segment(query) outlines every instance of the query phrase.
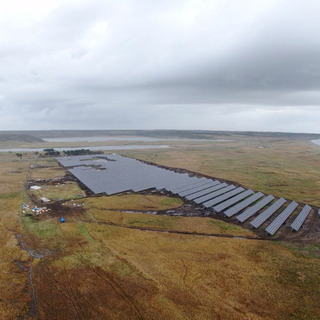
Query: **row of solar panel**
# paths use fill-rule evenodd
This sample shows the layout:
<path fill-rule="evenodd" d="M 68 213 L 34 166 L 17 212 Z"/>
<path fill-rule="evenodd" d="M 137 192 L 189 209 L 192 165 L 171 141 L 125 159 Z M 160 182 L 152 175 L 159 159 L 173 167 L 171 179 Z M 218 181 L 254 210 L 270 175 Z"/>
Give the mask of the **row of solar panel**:
<path fill-rule="evenodd" d="M 258 228 L 283 206 L 287 202 L 282 198 L 274 202 L 275 198 L 270 195 L 265 197 L 261 192 L 255 193 L 251 190 L 247 190 L 242 187 L 237 187 L 234 185 L 207 178 L 191 176 L 185 173 L 180 173 L 170 170 L 147 164 L 137 160 L 114 154 L 105 156 L 75 156 L 71 157 L 57 158 L 60 164 L 64 166 L 95 194 L 104 193 L 109 195 L 132 190 L 136 192 L 154 188 L 159 190 L 163 189 L 185 198 L 212 210 L 217 213 L 222 213 L 229 218 L 239 214 L 236 218 L 241 224 L 257 214 L 260 214 L 250 222 L 252 227 Z M 275 234 L 280 227 L 285 223 L 298 206 L 297 202 L 292 202 L 288 207 L 281 212 L 278 217 L 269 224 L 266 230 L 270 235 Z M 304 223 L 312 209 L 310 206 L 305 206 L 291 225 L 293 230 L 298 231 Z M 260 211 L 271 203 L 273 204 L 262 212 Z"/>
<path fill-rule="evenodd" d="M 232 185 L 228 185 L 224 183 L 220 183 L 216 181 L 213 186 L 209 187 L 207 185 L 193 189 L 188 189 L 188 191 L 177 192 L 179 195 L 211 209 L 217 213 L 223 212 L 227 217 L 231 217 L 244 210 L 242 213 L 237 216 L 237 220 L 241 223 L 244 222 L 256 214 L 262 209 L 272 202 L 275 198 L 271 195 L 265 197 L 263 193 L 259 192 L 254 194 L 252 190 L 245 190 L 241 187 L 237 188 Z M 285 222 L 288 219 L 298 206 L 297 202 L 292 202 L 266 227 L 266 232 L 273 236 Z M 282 198 L 276 201 L 261 213 L 250 223 L 253 228 L 258 228 L 265 222 L 285 204 L 286 200 Z M 294 231 L 299 231 L 312 209 L 309 205 L 305 205 L 294 221 L 292 222 L 291 227 Z M 262 200 L 257 201 L 262 198 Z"/>
<path fill-rule="evenodd" d="M 191 188 L 180 189 L 175 193 L 177 194 L 213 210 L 218 213 L 223 212 L 227 217 L 231 217 L 244 210 L 237 218 L 238 222 L 242 223 L 258 213 L 262 209 L 272 202 L 275 198 L 271 195 L 265 197 L 261 192 L 255 193 L 251 190 L 245 190 L 241 187 L 237 188 L 233 185 L 228 185 L 225 183 L 219 183 L 217 180 L 209 184 Z M 270 235 L 274 235 L 285 222 L 288 219 L 298 206 L 297 202 L 292 202 L 276 219 L 269 224 L 266 230 Z M 285 204 L 287 201 L 281 198 L 276 201 L 268 208 L 261 213 L 250 223 L 253 228 L 258 228 L 265 222 Z M 297 216 L 295 220 L 291 223 L 291 228 L 296 231 L 299 231 L 312 209 L 310 206 L 306 205 Z M 262 198 L 264 198 L 260 201 L 257 201 Z"/>

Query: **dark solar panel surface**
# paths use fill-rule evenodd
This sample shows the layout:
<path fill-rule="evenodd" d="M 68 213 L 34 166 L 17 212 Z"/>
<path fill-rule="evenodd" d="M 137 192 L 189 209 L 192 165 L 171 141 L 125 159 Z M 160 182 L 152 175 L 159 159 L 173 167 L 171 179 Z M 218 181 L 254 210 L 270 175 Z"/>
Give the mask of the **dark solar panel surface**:
<path fill-rule="evenodd" d="M 184 192 L 190 190 L 191 190 L 200 186 L 205 186 L 207 184 L 211 183 L 212 180 L 211 179 L 203 178 L 198 178 L 198 180 L 191 184 L 189 183 L 187 184 L 174 189 L 172 192 L 172 193 L 177 194 L 180 192 Z"/>
<path fill-rule="evenodd" d="M 245 198 L 254 193 L 252 190 L 247 190 L 243 192 L 234 197 L 219 204 L 213 207 L 213 209 L 214 211 L 219 213 L 238 202 Z"/>
<path fill-rule="evenodd" d="M 176 194 L 180 195 L 180 193 L 187 191 L 192 191 L 196 188 L 190 188 L 190 189 L 179 192 Z M 201 186 L 205 187 L 209 185 L 209 189 L 210 188 L 213 188 L 211 187 L 210 187 L 212 184 L 211 185 L 212 181 L 216 181 L 216 180 L 211 180 L 211 182 L 208 184 L 203 185 Z M 217 181 L 217 185 L 219 182 Z M 198 185 L 197 187 L 199 187 Z M 198 192 L 197 190 L 196 192 Z"/>
<path fill-rule="evenodd" d="M 183 192 L 179 192 L 179 196 L 184 197 L 185 197 L 192 194 L 196 193 L 200 191 L 206 190 L 213 186 L 217 185 L 220 182 L 216 181 L 212 181 L 211 183 L 204 186 L 202 186 L 195 188 L 191 190 L 188 190 Z"/>
<path fill-rule="evenodd" d="M 269 195 L 263 199 L 251 207 L 250 207 L 238 216 L 237 215 L 237 219 L 239 222 L 243 222 L 245 221 L 251 217 L 268 204 L 275 199 L 274 198 L 272 195 L 271 195 Z"/>
<path fill-rule="evenodd" d="M 206 208 L 212 207 L 217 204 L 222 202 L 236 195 L 245 190 L 244 188 L 240 187 L 237 188 L 231 191 L 221 195 L 221 196 L 215 198 L 204 203 L 203 204 Z"/>
<path fill-rule="evenodd" d="M 238 213 L 245 208 L 259 199 L 264 196 L 264 194 L 260 192 L 255 194 L 241 202 L 235 205 L 224 212 L 224 214 L 228 217 L 230 217 Z"/>
<path fill-rule="evenodd" d="M 212 199 L 220 195 L 232 190 L 236 188 L 234 185 L 229 185 L 229 187 L 226 183 L 222 183 L 218 185 L 212 188 L 211 187 L 211 192 L 206 195 L 200 197 L 193 200 L 195 203 L 200 204 L 207 201 Z"/>
<path fill-rule="evenodd" d="M 274 203 L 260 214 L 252 221 L 250 223 L 252 227 L 257 228 L 258 228 L 266 221 L 278 210 L 283 206 L 286 201 L 285 199 L 281 198 Z"/>
<path fill-rule="evenodd" d="M 144 163 L 138 160 L 112 154 L 113 155 L 85 156 L 78 156 L 57 158 L 57 161 L 64 166 L 79 180 L 91 190 L 94 194 L 105 193 L 108 195 L 131 190 L 135 192 L 155 188 L 159 190 L 164 189 L 171 191 L 184 186 L 192 186 L 198 183 L 205 183 L 212 184 L 214 181 L 206 178 L 191 177 L 186 173 L 180 173 Z"/>
<path fill-rule="evenodd" d="M 299 204 L 293 201 L 294 202 L 291 202 L 285 210 L 281 212 L 273 222 L 265 229 L 267 233 L 271 234 L 269 235 L 274 235 L 279 229 L 283 224 L 289 217 L 297 207 L 298 205 Z"/>
<path fill-rule="evenodd" d="M 304 207 L 296 218 L 291 225 L 291 228 L 296 231 L 299 231 L 302 225 L 305 221 L 310 213 L 312 209 L 309 205 L 305 205 Z"/>
<path fill-rule="evenodd" d="M 220 188 L 221 183 L 217 181 L 215 181 L 215 183 L 210 186 L 211 187 L 205 189 L 191 194 L 186 196 L 186 199 L 191 200 L 195 199 L 199 197 L 201 197 L 210 193 L 215 190 L 218 190 L 215 188 Z"/>

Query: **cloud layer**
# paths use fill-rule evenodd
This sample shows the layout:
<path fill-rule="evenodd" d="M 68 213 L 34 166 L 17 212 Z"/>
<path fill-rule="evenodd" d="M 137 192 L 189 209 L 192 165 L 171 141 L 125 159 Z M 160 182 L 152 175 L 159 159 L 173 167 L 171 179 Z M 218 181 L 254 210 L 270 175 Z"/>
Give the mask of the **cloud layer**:
<path fill-rule="evenodd" d="M 15 0 L 8 4 L 0 3 L 0 128 L 4 130 L 15 129 L 154 129 L 159 128 L 184 129 L 241 130 L 320 132 L 317 121 L 320 117 L 320 39 L 317 32 L 320 28 L 320 21 L 317 17 L 320 7 L 320 1 L 249 1 L 196 0 L 151 2 L 145 0 L 127 1 L 75 1 L 32 0 L 27 2 Z"/>

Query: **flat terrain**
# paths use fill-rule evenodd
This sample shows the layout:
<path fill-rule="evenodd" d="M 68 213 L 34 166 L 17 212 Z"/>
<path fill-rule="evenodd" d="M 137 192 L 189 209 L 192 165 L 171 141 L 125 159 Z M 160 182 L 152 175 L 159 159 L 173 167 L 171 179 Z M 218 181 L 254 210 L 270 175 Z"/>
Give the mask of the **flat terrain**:
<path fill-rule="evenodd" d="M 32 306 L 31 289 L 28 279 L 28 268 L 31 261 L 27 253 L 19 248 L 15 234 L 23 232 L 20 222 L 20 203 L 26 200 L 23 190 L 23 184 L 25 180 L 30 162 L 17 162 L 10 161 L 8 162 L 2 162 L 0 166 L 0 264 L 0 319 L 18 319 L 19 316 L 23 316 L 27 314 Z M 1 156 L 1 161 L 5 158 Z"/>
<path fill-rule="evenodd" d="M 63 184 L 54 184 L 46 185 L 36 186 L 42 188 L 40 189 L 31 191 L 31 193 L 35 198 L 37 202 L 42 201 L 40 200 L 44 198 L 50 201 L 57 201 L 77 198 L 81 198 L 85 196 L 85 194 L 79 187 L 75 182 L 67 182 Z"/>
<path fill-rule="evenodd" d="M 159 211 L 177 208 L 183 204 L 181 200 L 177 198 L 172 198 L 161 196 L 138 195 L 118 196 L 104 197 L 83 199 L 76 202 L 84 204 L 84 209 L 88 210 L 93 218 L 92 222 L 97 222 L 101 224 L 106 224 L 129 228 L 131 227 L 152 228 L 152 230 L 160 230 L 186 232 L 190 233 L 229 235 L 240 237 L 248 237 L 255 238 L 256 236 L 251 232 L 243 228 L 214 219 L 209 218 L 191 217 L 186 218 L 179 216 L 157 216 L 150 214 L 150 210 Z M 149 211 L 149 214 L 141 213 L 144 211 Z M 133 211 L 142 211 L 140 213 Z"/>
<path fill-rule="evenodd" d="M 24 155 L 21 161 L 15 154 L 0 154 L 0 254 L 2 258 L 0 264 L 0 319 L 122 319 L 320 319 L 320 251 L 318 242 L 298 243 L 257 240 L 254 233 L 239 226 L 210 218 L 190 217 L 177 217 L 154 215 L 158 211 L 178 208 L 183 204 L 180 199 L 156 194 L 130 194 L 108 197 L 89 197 L 51 206 L 51 211 L 34 217 L 23 215 L 21 203 L 33 205 L 22 188 L 26 179 L 52 179 L 60 177 L 64 172 L 52 159 L 44 160 L 27 174 L 35 155 Z M 319 166 L 320 148 L 302 140 L 266 138 L 249 138 L 227 142 L 186 142 L 172 143 L 172 149 L 136 151 L 121 153 L 169 167 L 183 168 L 218 178 L 234 181 L 256 190 L 319 206 Z M 66 183 L 67 198 L 71 196 L 76 199 L 74 190 Z M 46 198 L 56 187 L 40 189 Z M 66 219 L 66 223 L 60 224 L 59 219 L 62 214 Z"/>

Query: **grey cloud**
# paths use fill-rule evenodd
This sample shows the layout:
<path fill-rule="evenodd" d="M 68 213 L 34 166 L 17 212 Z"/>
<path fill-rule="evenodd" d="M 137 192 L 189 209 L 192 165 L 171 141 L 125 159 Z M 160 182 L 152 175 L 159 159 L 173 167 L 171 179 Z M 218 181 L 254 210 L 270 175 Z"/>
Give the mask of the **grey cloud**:
<path fill-rule="evenodd" d="M 254 1 L 240 1 L 232 5 L 224 1 L 176 1 L 154 2 L 141 1 L 84 1 L 80 2 L 66 1 L 42 20 L 38 20 L 22 29 L 11 25 L 2 26 L 0 45 L 0 105 L 1 127 L 8 129 L 15 125 L 24 129 L 33 128 L 33 119 L 46 128 L 119 128 L 135 128 L 234 129 L 249 130 L 256 127 L 257 122 L 261 130 L 296 130 L 300 118 L 302 131 L 318 130 L 313 119 L 319 116 L 320 90 L 320 39 L 316 33 L 320 28 L 320 21 L 317 16 L 320 6 L 318 1 L 273 1 L 258 4 Z M 283 119 L 283 113 L 294 125 L 278 123 L 271 118 Z M 241 126 L 233 121 L 236 117 L 243 119 Z M 16 114 L 16 121 L 12 122 L 12 116 Z"/>

